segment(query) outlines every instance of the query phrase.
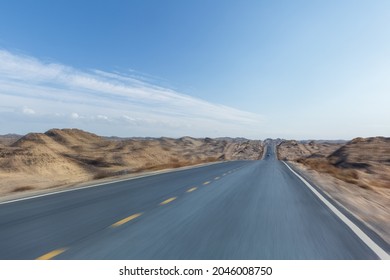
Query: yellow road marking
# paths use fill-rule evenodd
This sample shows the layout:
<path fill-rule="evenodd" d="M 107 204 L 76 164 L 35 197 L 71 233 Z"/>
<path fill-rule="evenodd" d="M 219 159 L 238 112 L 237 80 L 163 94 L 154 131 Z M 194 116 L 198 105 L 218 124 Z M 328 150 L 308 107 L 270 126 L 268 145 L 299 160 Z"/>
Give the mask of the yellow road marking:
<path fill-rule="evenodd" d="M 217 180 L 221 178 L 220 177 L 216 177 L 213 179 Z"/>
<path fill-rule="evenodd" d="M 160 203 L 160 205 L 164 205 L 169 203 L 175 200 L 177 197 L 174 197 L 170 198 Z"/>
<path fill-rule="evenodd" d="M 49 260 L 53 258 L 67 250 L 66 248 L 62 248 L 60 249 L 54 250 L 37 258 L 36 260 Z"/>
<path fill-rule="evenodd" d="M 208 185 L 210 182 L 211 181 L 207 181 L 202 184 L 204 185 Z"/>
<path fill-rule="evenodd" d="M 196 190 L 197 188 L 198 187 L 194 187 L 189 189 L 185 192 L 189 192 L 188 193 Z"/>
<path fill-rule="evenodd" d="M 117 222 L 110 226 L 113 227 L 117 227 L 122 225 L 142 215 L 142 213 L 136 213 L 138 214 L 134 214 Z"/>

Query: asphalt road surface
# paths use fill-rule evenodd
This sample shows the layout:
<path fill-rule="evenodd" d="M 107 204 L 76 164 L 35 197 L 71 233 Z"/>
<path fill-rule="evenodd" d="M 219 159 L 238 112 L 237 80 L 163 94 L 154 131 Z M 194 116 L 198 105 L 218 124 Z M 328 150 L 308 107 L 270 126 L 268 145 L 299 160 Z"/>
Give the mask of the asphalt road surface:
<path fill-rule="evenodd" d="M 377 259 L 378 255 L 316 196 L 284 163 L 275 159 L 274 147 L 268 147 L 264 159 L 257 161 L 239 161 L 227 162 L 98 186 L 7 203 L 0 204 L 0 259 L 215 259 Z"/>

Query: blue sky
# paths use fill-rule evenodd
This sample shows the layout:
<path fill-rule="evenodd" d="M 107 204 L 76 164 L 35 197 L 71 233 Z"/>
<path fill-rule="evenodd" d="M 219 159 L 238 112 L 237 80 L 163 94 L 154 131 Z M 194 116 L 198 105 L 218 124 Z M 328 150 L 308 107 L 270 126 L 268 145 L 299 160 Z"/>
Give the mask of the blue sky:
<path fill-rule="evenodd" d="M 0 133 L 42 131 L 55 127 L 76 127 L 104 135 L 133 136 L 178 136 L 188 135 L 198 137 L 239 136 L 257 139 L 272 137 L 303 139 L 349 139 L 359 136 L 390 136 L 390 1 L 180 1 L 153 1 L 149 0 L 127 1 L 34 1 L 2 0 L 0 4 Z"/>

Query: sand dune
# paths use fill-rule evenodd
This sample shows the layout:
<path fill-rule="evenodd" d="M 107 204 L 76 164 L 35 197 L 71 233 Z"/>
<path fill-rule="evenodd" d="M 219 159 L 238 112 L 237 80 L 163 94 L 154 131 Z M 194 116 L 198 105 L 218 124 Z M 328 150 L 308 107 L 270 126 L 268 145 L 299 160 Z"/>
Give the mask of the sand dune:
<path fill-rule="evenodd" d="M 31 133 L 24 136 L 4 137 L 0 137 L 0 195 L 8 194 L 23 191 L 62 186 L 114 176 L 138 173 L 143 171 L 165 169 L 216 161 L 247 159 L 255 160 L 261 158 L 263 149 L 261 141 L 225 138 L 221 139 L 182 137 L 178 139 L 166 138 L 147 138 L 127 139 L 102 137 L 91 133 L 76 129 L 52 129 L 44 133 Z"/>

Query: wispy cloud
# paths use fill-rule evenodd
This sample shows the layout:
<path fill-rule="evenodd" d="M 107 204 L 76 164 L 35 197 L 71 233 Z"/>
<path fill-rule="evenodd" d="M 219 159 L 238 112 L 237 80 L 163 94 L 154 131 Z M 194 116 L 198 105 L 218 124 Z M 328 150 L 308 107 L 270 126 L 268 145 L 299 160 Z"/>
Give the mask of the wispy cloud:
<path fill-rule="evenodd" d="M 1 132 L 26 132 L 32 130 L 42 130 L 50 128 L 54 125 L 58 127 L 77 127 L 98 133 L 125 136 L 135 135 L 140 136 L 158 136 L 162 135 L 173 136 L 191 135 L 196 136 L 244 136 L 254 138 L 259 137 L 259 132 L 263 123 L 263 118 L 259 115 L 194 98 L 170 89 L 155 85 L 148 81 L 128 75 L 97 70 L 83 71 L 56 63 L 48 63 L 29 56 L 21 55 L 4 50 L 0 50 L 0 101 Z"/>
<path fill-rule="evenodd" d="M 31 115 L 35 114 L 35 111 L 33 109 L 26 107 L 24 107 L 22 111 L 24 114 Z"/>

